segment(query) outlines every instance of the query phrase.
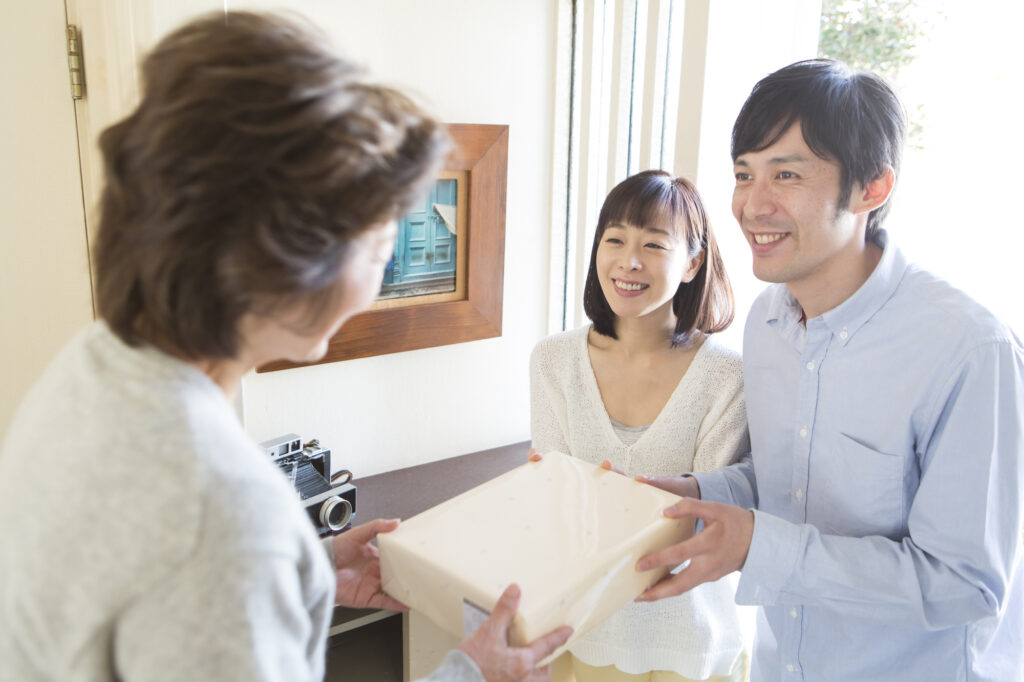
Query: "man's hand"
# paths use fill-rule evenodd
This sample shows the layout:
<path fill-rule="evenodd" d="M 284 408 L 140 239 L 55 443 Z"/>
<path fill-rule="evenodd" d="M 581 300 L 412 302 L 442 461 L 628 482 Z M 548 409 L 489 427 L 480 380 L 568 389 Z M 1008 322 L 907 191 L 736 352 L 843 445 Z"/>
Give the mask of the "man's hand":
<path fill-rule="evenodd" d="M 665 511 L 664 515 L 669 518 L 695 517 L 703 520 L 704 526 L 701 532 L 682 542 L 657 552 L 642 557 L 636 565 L 639 572 L 662 566 L 674 567 L 689 560 L 691 564 L 677 574 L 670 574 L 640 595 L 636 601 L 653 601 L 681 594 L 703 583 L 713 581 L 742 568 L 747 558 L 754 526 L 754 512 L 736 506 L 700 500 L 687 497 Z"/>
<path fill-rule="evenodd" d="M 489 617 L 477 631 L 462 641 L 458 648 L 474 660 L 487 682 L 542 682 L 549 679 L 549 671 L 547 666 L 537 669 L 536 665 L 568 640 L 572 633 L 572 628 L 563 626 L 539 638 L 523 648 L 511 647 L 507 644 L 507 631 L 518 607 L 520 592 L 519 587 L 513 584 L 504 591 Z"/>
<path fill-rule="evenodd" d="M 334 537 L 332 541 L 337 581 L 336 604 L 356 608 L 375 608 L 402 611 L 408 610 L 406 606 L 382 592 L 378 548 L 371 543 L 378 533 L 392 531 L 400 525 L 397 519 L 384 520 L 378 519 L 353 528 Z"/>
<path fill-rule="evenodd" d="M 685 476 L 660 477 L 637 476 L 636 480 L 667 491 L 680 496 L 694 498 L 698 500 L 702 498 L 701 497 L 698 483 L 693 476 Z"/>

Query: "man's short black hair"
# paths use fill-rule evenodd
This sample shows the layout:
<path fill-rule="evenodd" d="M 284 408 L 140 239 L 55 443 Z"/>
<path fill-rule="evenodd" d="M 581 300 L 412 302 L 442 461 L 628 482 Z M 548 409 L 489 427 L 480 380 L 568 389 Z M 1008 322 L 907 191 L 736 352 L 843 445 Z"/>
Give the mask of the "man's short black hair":
<path fill-rule="evenodd" d="M 772 145 L 794 124 L 800 124 L 805 141 L 812 151 L 821 158 L 836 162 L 841 168 L 839 206 L 847 206 L 855 184 L 865 186 L 891 167 L 898 178 L 906 128 L 905 112 L 897 96 L 883 78 L 870 72 L 854 72 L 842 62 L 828 59 L 813 59 L 794 63 L 771 74 L 757 83 L 740 111 L 733 128 L 731 154 L 734 161 L 744 153 L 760 151 Z M 889 209 L 887 202 L 870 212 L 866 231 L 869 237 L 879 229 Z"/>

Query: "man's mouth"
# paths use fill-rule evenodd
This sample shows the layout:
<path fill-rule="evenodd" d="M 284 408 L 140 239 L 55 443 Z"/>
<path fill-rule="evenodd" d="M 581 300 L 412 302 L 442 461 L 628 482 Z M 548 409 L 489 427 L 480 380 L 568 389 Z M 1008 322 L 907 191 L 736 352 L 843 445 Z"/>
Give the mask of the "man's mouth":
<path fill-rule="evenodd" d="M 753 236 L 754 240 L 757 244 L 764 245 L 773 243 L 786 236 L 785 233 L 754 233 Z"/>

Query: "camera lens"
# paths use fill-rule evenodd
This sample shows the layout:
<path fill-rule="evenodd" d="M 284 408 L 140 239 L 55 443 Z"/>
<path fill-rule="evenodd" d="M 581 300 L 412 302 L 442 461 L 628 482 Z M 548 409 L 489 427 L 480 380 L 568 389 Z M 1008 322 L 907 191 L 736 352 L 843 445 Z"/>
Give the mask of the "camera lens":
<path fill-rule="evenodd" d="M 321 524 L 333 531 L 337 531 L 343 529 L 348 523 L 352 515 L 352 507 L 348 500 L 337 496 L 333 496 L 324 501 L 320 508 L 319 516 Z"/>

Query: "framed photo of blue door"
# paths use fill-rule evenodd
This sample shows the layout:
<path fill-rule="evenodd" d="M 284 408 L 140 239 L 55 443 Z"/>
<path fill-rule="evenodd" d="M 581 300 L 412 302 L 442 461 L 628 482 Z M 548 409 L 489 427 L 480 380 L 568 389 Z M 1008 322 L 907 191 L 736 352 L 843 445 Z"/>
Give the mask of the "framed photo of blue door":
<path fill-rule="evenodd" d="M 398 221 L 398 232 L 394 253 L 385 273 L 375 309 L 459 299 L 465 285 L 465 237 L 466 187 L 467 174 L 449 171 L 441 174 L 425 198 Z M 402 301 L 408 298 L 415 298 L 415 301 Z"/>
<path fill-rule="evenodd" d="M 509 127 L 505 125 L 448 123 L 446 127 L 453 145 L 430 198 L 410 212 L 402 245 L 396 249 L 391 268 L 399 271 L 381 284 L 400 288 L 409 283 L 403 294 L 376 300 L 368 310 L 354 316 L 329 340 L 327 352 L 317 363 L 327 363 L 499 337 L 502 333 L 505 222 Z M 428 286 L 440 286 L 441 272 L 451 282 L 449 259 L 454 251 L 455 288 L 451 291 L 427 291 Z M 261 372 L 289 369 L 299 364 L 277 360 L 256 369 Z M 452 184 L 454 180 L 455 210 L 451 209 Z M 454 234 L 451 228 L 454 215 Z"/>

